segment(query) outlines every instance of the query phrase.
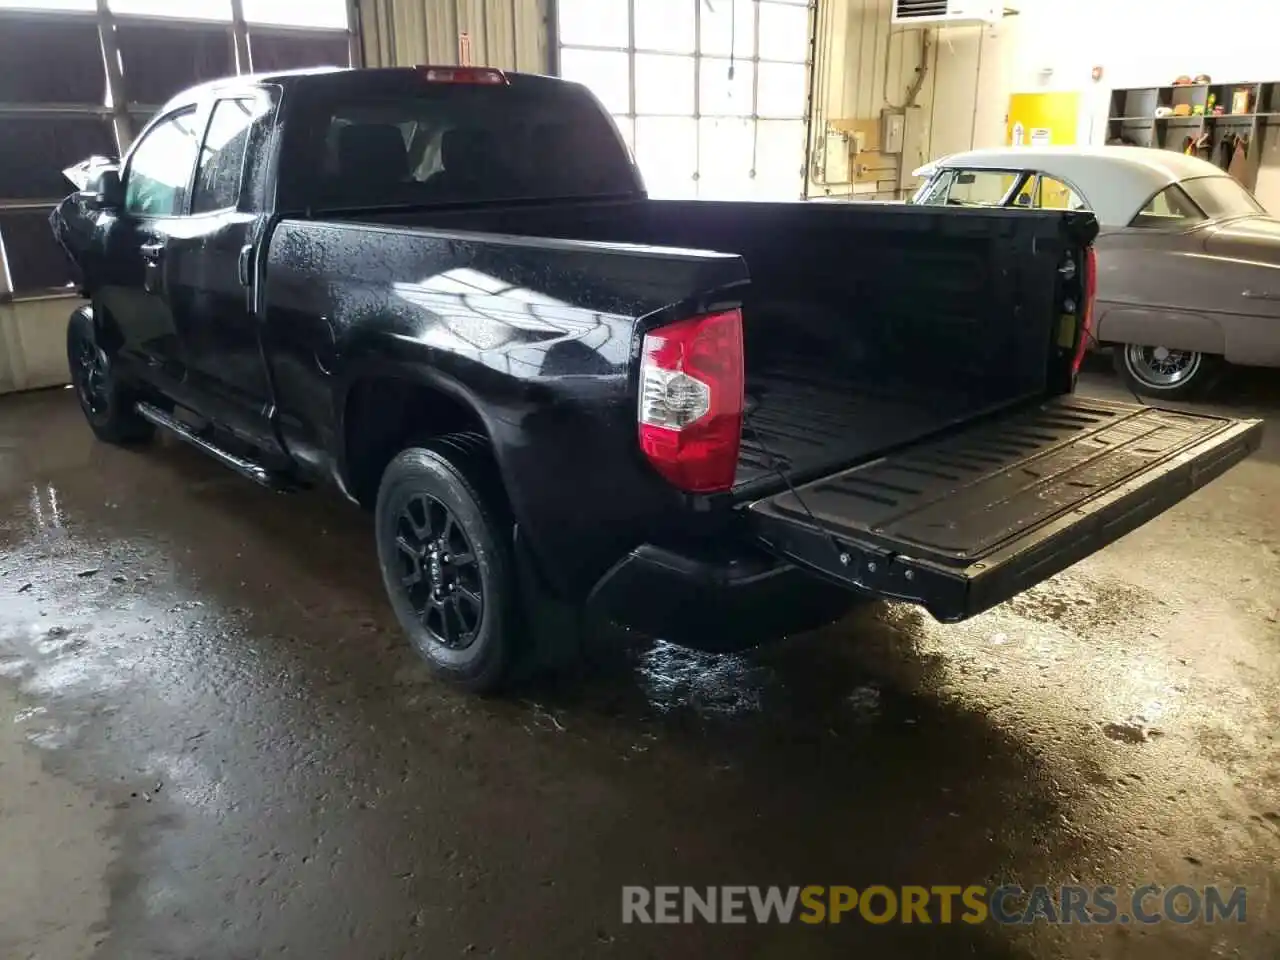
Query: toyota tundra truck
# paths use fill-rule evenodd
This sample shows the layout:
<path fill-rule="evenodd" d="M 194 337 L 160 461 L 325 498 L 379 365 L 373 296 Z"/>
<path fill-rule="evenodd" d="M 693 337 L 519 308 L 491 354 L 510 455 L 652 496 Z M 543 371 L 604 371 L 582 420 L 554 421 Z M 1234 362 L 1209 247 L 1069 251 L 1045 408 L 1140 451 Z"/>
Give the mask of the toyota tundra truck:
<path fill-rule="evenodd" d="M 370 511 L 387 596 L 409 640 L 436 675 L 471 691 L 495 690 L 547 653 L 573 651 L 596 616 L 681 645 L 730 651 L 830 622 L 867 596 L 918 604 L 944 623 L 971 617 L 1055 574 L 1173 506 L 1257 448 L 1261 424 L 1078 397 L 1072 393 L 1091 330 L 1097 224 L 1090 213 L 855 204 L 652 200 L 614 122 L 585 87 L 558 79 L 479 68 L 416 68 L 321 70 L 230 78 L 182 92 L 157 114 L 121 160 L 83 165 L 80 186 L 52 215 L 53 230 L 76 265 L 87 304 L 71 314 L 66 338 L 72 381 L 90 427 L 103 442 L 136 444 L 166 430 L 256 482 L 284 491 L 329 483 Z"/>

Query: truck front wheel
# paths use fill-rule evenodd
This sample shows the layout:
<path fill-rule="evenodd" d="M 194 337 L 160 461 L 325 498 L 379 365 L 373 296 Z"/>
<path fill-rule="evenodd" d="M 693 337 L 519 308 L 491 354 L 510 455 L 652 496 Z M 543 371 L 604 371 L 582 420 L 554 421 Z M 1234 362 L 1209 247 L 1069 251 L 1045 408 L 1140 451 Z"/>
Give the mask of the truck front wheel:
<path fill-rule="evenodd" d="M 491 692 L 508 679 L 515 660 L 512 612 L 516 605 L 517 588 L 509 522 L 505 502 L 482 437 L 472 434 L 452 434 L 402 451 L 390 462 L 382 477 L 376 503 L 375 518 L 378 555 L 386 590 L 398 619 L 414 647 L 436 676 L 471 692 Z"/>
<path fill-rule="evenodd" d="M 111 356 L 100 344 L 93 318 L 86 308 L 74 310 L 69 319 L 67 333 L 67 355 L 70 378 L 85 417 L 94 433 L 101 440 L 116 444 L 142 443 L 154 435 L 154 426 L 137 414 L 133 408 L 134 397 L 119 382 L 114 373 Z"/>

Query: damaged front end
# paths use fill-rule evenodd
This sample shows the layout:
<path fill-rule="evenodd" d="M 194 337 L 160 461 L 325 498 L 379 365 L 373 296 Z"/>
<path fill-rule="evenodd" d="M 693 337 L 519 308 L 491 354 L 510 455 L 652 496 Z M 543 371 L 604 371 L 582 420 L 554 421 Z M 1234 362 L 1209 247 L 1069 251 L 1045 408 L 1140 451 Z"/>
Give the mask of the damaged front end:
<path fill-rule="evenodd" d="M 76 285 L 80 293 L 86 295 L 93 286 L 94 262 L 101 258 L 105 233 L 104 214 L 120 208 L 123 198 L 118 162 L 98 155 L 63 170 L 63 174 L 76 190 L 57 205 L 50 216 L 50 224 L 55 238 L 76 269 Z"/>

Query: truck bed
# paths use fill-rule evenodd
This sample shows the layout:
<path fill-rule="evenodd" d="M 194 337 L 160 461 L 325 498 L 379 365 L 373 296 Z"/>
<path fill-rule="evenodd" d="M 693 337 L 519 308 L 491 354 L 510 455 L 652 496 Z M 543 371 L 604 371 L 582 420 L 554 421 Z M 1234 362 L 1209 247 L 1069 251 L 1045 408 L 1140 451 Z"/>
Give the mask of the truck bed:
<path fill-rule="evenodd" d="M 751 372 L 746 389 L 746 414 L 736 484 L 740 488 L 786 471 L 790 477 L 806 477 L 838 463 L 849 463 L 924 436 L 966 418 L 982 402 L 980 398 L 963 396 L 950 389 L 944 396 L 921 389 L 920 385 L 838 376 L 834 374 L 815 375 L 813 365 L 794 360 Z M 957 409 L 966 413 L 956 417 Z"/>
<path fill-rule="evenodd" d="M 661 249 L 723 251 L 741 256 L 751 281 L 726 293 L 743 299 L 746 415 L 735 485 L 740 496 L 777 491 L 783 470 L 792 483 L 806 482 L 997 410 L 1070 390 L 1070 353 L 1054 343 L 1059 314 L 1061 261 L 1094 227 L 1074 215 L 1031 211 L 991 210 L 944 211 L 907 205 L 632 201 L 574 205 L 381 215 L 382 222 L 491 231 L 523 236 L 647 244 Z M 650 278 L 637 272 L 632 289 L 636 298 L 645 294 Z"/>

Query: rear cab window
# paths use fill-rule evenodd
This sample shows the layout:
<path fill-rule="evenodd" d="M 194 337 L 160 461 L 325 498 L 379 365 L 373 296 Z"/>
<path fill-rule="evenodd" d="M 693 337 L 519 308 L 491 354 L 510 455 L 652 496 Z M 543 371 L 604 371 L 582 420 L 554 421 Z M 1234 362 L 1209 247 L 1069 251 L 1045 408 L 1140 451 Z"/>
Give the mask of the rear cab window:
<path fill-rule="evenodd" d="M 1183 229 L 1194 225 L 1207 219 L 1205 215 L 1178 184 L 1172 184 L 1155 194 L 1131 222 L 1130 226 L 1151 229 Z"/>
<path fill-rule="evenodd" d="M 397 71 L 395 77 L 360 92 L 346 88 L 315 89 L 303 111 L 302 136 L 291 143 L 295 166 L 310 175 L 293 182 L 293 197 L 281 180 L 281 206 L 333 209 L 501 200 L 584 198 L 638 194 L 640 185 L 628 152 L 611 121 L 586 88 L 516 77 L 508 84 L 433 83 L 408 71 Z"/>
<path fill-rule="evenodd" d="M 195 214 L 235 208 L 241 204 L 242 186 L 253 187 L 253 171 L 259 167 L 258 160 L 267 135 L 267 123 L 272 107 L 270 100 L 264 95 L 224 98 L 215 102 L 199 157 L 191 204 L 191 212 Z M 261 200 L 248 188 L 250 208 L 261 208 Z"/>

